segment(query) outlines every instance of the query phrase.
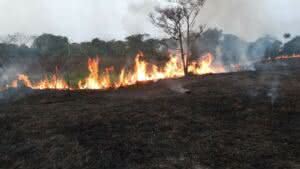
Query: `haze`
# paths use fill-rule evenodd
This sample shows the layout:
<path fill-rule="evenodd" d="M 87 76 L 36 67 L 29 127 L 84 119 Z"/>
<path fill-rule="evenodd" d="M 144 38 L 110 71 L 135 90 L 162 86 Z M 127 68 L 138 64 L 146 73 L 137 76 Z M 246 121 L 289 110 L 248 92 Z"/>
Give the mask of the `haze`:
<path fill-rule="evenodd" d="M 1 35 L 12 34 L 17 32 L 38 35 L 44 33 L 49 33 L 67 36 L 72 41 L 79 42 L 89 40 L 96 37 L 107 40 L 114 39 L 122 39 L 130 34 L 139 33 L 149 33 L 155 36 L 163 36 L 162 32 L 153 27 L 149 21 L 148 14 L 154 7 L 164 0 L 89 0 L 85 1 L 81 0 L 4 0 L 0 0 L 0 21 L 1 25 L 0 32 Z M 300 1 L 296 0 L 259 0 L 254 1 L 246 0 L 208 0 L 198 21 L 211 27 L 217 27 L 224 30 L 224 32 L 235 34 L 247 40 L 253 40 L 265 34 L 269 34 L 280 38 L 283 33 L 299 34 L 300 26 L 300 14 L 297 9 L 300 5 Z"/>

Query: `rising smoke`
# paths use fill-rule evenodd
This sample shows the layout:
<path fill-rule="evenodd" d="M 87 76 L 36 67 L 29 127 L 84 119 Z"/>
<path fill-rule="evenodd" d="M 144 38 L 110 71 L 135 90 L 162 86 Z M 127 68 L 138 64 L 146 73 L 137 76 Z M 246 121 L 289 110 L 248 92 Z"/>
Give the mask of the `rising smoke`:
<path fill-rule="evenodd" d="M 258 1 L 242 0 L 207 0 L 205 5 L 200 14 L 198 21 L 203 24 L 207 24 L 208 27 L 216 27 L 225 31 L 223 32 L 237 35 L 243 39 L 249 41 L 253 41 L 262 36 L 269 34 L 281 38 L 284 33 L 288 32 L 294 34 L 298 34 L 300 29 L 300 24 L 296 24 L 300 22 L 300 13 L 297 12 L 300 5 L 300 1 L 296 0 L 262 0 Z M 148 14 L 152 7 L 162 4 L 166 0 L 145 0 L 143 1 L 135 1 L 129 4 L 128 11 L 125 24 L 126 30 L 130 33 L 144 32 L 147 31 L 156 34 L 150 24 L 143 25 L 147 19 Z"/>
<path fill-rule="evenodd" d="M 258 61 L 263 59 L 266 50 L 272 42 L 268 43 L 260 42 L 260 37 L 266 37 L 269 35 L 275 39 L 282 39 L 284 33 L 288 32 L 296 35 L 300 27 L 297 23 L 300 23 L 300 14 L 296 12 L 300 1 L 294 0 L 285 1 L 283 0 L 263 0 L 259 1 L 239 0 L 207 0 L 205 5 L 202 10 L 198 19 L 198 23 L 207 25 L 208 28 L 216 28 L 222 30 L 223 37 L 220 37 L 220 44 L 215 48 L 216 52 L 215 54 L 218 63 L 226 62 L 230 64 L 240 64 L 244 66 L 248 69 L 254 70 L 253 64 Z M 133 0 L 128 6 L 128 12 L 123 22 L 125 30 L 130 34 L 149 32 L 155 37 L 165 36 L 163 32 L 158 29 L 153 28 L 149 21 L 148 14 L 157 6 L 163 6 L 167 0 L 157 0 L 137 1 Z M 249 54 L 249 48 L 252 42 L 254 45 Z"/>
<path fill-rule="evenodd" d="M 269 98 L 270 96 L 272 106 L 273 106 L 276 100 L 279 96 L 278 90 L 280 83 L 279 78 L 277 77 L 273 77 L 275 78 L 271 81 L 270 85 L 270 89 L 268 93 Z"/>
<path fill-rule="evenodd" d="M 0 10 L 3 15 L 0 15 L 1 27 L 1 31 L 0 35 L 11 34 L 17 32 L 35 35 L 45 33 L 49 33 L 65 35 L 77 42 L 88 40 L 97 36 L 106 39 L 121 39 L 132 33 L 149 33 L 158 36 L 157 29 L 154 28 L 149 21 L 148 16 L 153 7 L 161 4 L 168 0 L 113 0 L 107 1 L 91 0 L 87 1 L 77 0 L 28 0 L 24 1 L 16 0 L 0 0 Z M 248 41 L 252 41 L 265 34 L 270 34 L 279 37 L 284 33 L 298 34 L 300 27 L 298 23 L 300 22 L 300 14 L 297 9 L 300 5 L 300 1 L 296 0 L 261 0 L 257 1 L 243 0 L 207 0 L 198 21 L 211 27 L 217 27 L 224 30 L 225 33 L 235 34 Z"/>

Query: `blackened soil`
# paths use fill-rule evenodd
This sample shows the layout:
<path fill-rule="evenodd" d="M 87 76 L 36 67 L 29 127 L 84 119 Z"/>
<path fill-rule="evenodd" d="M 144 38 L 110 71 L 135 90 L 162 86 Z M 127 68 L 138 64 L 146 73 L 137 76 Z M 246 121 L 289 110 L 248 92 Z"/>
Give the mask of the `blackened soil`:
<path fill-rule="evenodd" d="M 300 67 L 291 60 L 291 65 L 280 64 L 269 69 L 259 70 L 255 72 L 246 72 L 190 77 L 173 80 L 165 80 L 154 83 L 142 84 L 118 90 L 104 91 L 34 91 L 18 99 L 12 99 L 7 103 L 0 104 L 0 169 L 16 168 L 25 169 L 138 169 L 154 169 L 158 168 L 171 169 L 203 169 L 207 168 L 218 169 L 267 169 L 272 168 L 281 169 L 300 168 Z M 190 94 L 182 93 L 182 88 L 190 90 Z"/>

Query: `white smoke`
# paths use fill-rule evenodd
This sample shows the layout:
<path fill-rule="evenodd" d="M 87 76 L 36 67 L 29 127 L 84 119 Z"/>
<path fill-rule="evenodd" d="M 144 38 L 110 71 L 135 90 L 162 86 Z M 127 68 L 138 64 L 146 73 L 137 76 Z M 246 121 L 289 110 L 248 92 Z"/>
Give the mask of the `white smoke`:
<path fill-rule="evenodd" d="M 208 27 L 216 27 L 223 30 L 226 33 L 234 34 L 248 41 L 253 41 L 262 36 L 269 34 L 281 38 L 284 33 L 288 32 L 294 34 L 299 34 L 300 26 L 298 23 L 300 22 L 300 14 L 298 11 L 298 6 L 300 6 L 300 1 L 296 0 L 262 0 L 258 1 L 242 0 L 207 0 L 202 10 L 198 19 L 198 22 L 202 24 L 207 24 Z M 156 34 L 155 29 L 153 29 L 151 25 L 147 23 L 147 17 L 150 9 L 156 5 L 161 4 L 167 0 L 137 0 L 139 1 L 134 1 L 129 4 L 129 10 L 126 16 L 126 21 L 127 32 L 136 33 L 136 30 L 140 30 L 150 32 Z"/>
<path fill-rule="evenodd" d="M 15 66 L 11 66 L 7 68 L 0 68 L 0 87 L 2 87 L 10 82 L 11 80 L 16 78 L 16 75 L 20 72 L 21 72 L 19 68 Z"/>
<path fill-rule="evenodd" d="M 270 34 L 281 38 L 284 33 L 289 32 L 296 34 L 299 33 L 300 25 L 295 23 L 299 23 L 300 19 L 300 15 L 297 11 L 298 6 L 300 5 L 300 1 L 296 0 L 261 0 L 257 1 L 243 0 L 208 0 L 203 10 L 199 19 L 199 22 L 208 24 L 209 26 L 216 27 L 223 29 L 225 33 L 230 33 L 235 34 L 249 41 L 257 40 L 257 38 L 267 34 Z"/>
<path fill-rule="evenodd" d="M 280 82 L 278 78 L 279 77 L 275 77 L 271 82 L 270 89 L 268 93 L 269 98 L 270 97 L 272 105 L 273 106 L 276 100 L 279 96 L 278 90 L 279 88 Z"/>
<path fill-rule="evenodd" d="M 104 39 L 121 39 L 132 33 L 147 33 L 159 35 L 157 30 L 149 22 L 148 15 L 153 7 L 167 1 L 165 0 L 90 0 L 86 1 L 78 0 L 28 0 L 24 1 L 20 0 L 0 0 L 0 9 L 1 35 L 11 34 L 18 32 L 29 34 L 35 34 L 50 33 L 68 36 L 76 41 L 80 41 L 89 40 L 95 37 L 100 37 Z M 222 29 L 227 33 L 235 34 L 251 41 L 267 33 L 280 37 L 283 33 L 288 32 L 292 34 L 299 34 L 300 26 L 300 13 L 297 11 L 300 4 L 299 0 L 228 0 L 207 0 L 199 18 L 200 23 L 207 24 L 211 27 L 217 27 Z"/>

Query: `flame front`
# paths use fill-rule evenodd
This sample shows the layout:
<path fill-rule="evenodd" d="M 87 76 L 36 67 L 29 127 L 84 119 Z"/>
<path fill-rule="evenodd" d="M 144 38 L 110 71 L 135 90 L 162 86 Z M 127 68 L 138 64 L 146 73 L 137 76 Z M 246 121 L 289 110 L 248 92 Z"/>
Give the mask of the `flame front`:
<path fill-rule="evenodd" d="M 22 86 L 34 89 L 44 90 L 45 89 L 55 89 L 60 90 L 69 89 L 69 87 L 67 83 L 66 83 L 64 79 L 57 77 L 57 75 L 54 75 L 49 78 L 45 78 L 45 79 L 33 84 L 30 80 L 28 76 L 24 74 L 19 74 L 16 81 L 15 79 L 10 86 L 9 84 L 7 87 L 17 88 L 18 87 L 22 87 Z"/>
<path fill-rule="evenodd" d="M 216 66 L 218 65 L 212 66 L 212 65 L 214 58 L 212 54 L 210 53 L 209 53 L 204 56 L 200 58 L 200 60 L 192 62 L 189 66 L 188 69 L 189 72 L 196 75 L 200 75 L 212 73 L 221 73 L 225 72 L 225 70 L 223 66 Z"/>
<path fill-rule="evenodd" d="M 135 61 L 134 72 L 130 72 L 130 70 L 127 74 L 125 69 L 122 70 L 120 75 L 119 80 L 114 87 L 126 86 L 135 84 L 139 82 L 148 81 L 154 81 L 162 79 L 182 77 L 184 76 L 184 71 L 182 62 L 177 55 L 170 56 L 168 62 L 164 66 L 160 68 L 155 65 L 149 63 L 142 60 L 144 56 L 141 52 L 136 56 Z M 224 66 L 214 66 L 213 63 L 214 58 L 212 54 L 209 53 L 197 61 L 192 62 L 188 67 L 189 73 L 197 75 L 200 75 L 212 73 L 221 73 L 225 72 Z"/>
<path fill-rule="evenodd" d="M 300 55 L 292 55 L 288 56 L 290 55 L 286 55 L 284 56 L 279 56 L 275 57 L 275 60 L 282 60 L 296 58 L 300 58 Z"/>
<path fill-rule="evenodd" d="M 180 77 L 184 76 L 184 73 L 181 65 L 179 61 L 175 56 L 171 56 L 165 66 L 161 68 L 153 64 L 147 62 L 143 60 L 144 56 L 143 53 L 139 53 L 136 57 L 135 59 L 134 72 L 128 71 L 124 69 L 122 70 L 118 81 L 115 85 L 117 88 L 122 86 L 126 86 L 135 84 L 139 82 L 150 81 L 156 81 L 160 79 L 162 79 Z"/>
<path fill-rule="evenodd" d="M 109 70 L 106 71 L 103 76 L 100 76 L 99 73 L 99 59 L 98 57 L 95 59 L 88 58 L 88 68 L 90 73 L 88 77 L 84 80 L 83 81 L 79 81 L 78 86 L 79 89 L 94 89 L 92 90 L 101 89 L 106 89 L 112 87 L 111 84 Z"/>
<path fill-rule="evenodd" d="M 85 79 L 78 82 L 78 86 L 74 88 L 83 89 L 102 90 L 112 88 L 118 88 L 126 86 L 133 85 L 139 82 L 152 81 L 156 81 L 162 79 L 184 77 L 184 71 L 182 62 L 179 56 L 175 54 L 169 56 L 169 60 L 165 64 L 164 66 L 159 67 L 144 60 L 144 55 L 140 51 L 135 58 L 133 70 L 123 68 L 118 76 L 116 80 L 112 80 L 113 74 L 117 74 L 113 70 L 113 68 L 106 68 L 104 72 L 100 73 L 99 65 L 100 61 L 98 57 L 93 59 L 93 58 L 88 59 L 88 65 L 89 75 Z M 24 86 L 34 89 L 71 89 L 64 79 L 60 78 L 56 75 L 54 75 L 50 78 L 46 78 L 36 83 L 32 83 L 29 78 L 29 77 L 23 74 L 19 74 L 17 80 L 11 82 L 13 83 L 7 87 L 20 87 L 18 82 L 22 82 Z M 214 58 L 212 54 L 208 53 L 208 54 L 202 57 L 196 61 L 191 62 L 188 66 L 188 72 L 192 74 L 199 75 L 207 74 L 212 73 L 221 73 L 225 72 L 224 66 L 213 65 Z"/>

